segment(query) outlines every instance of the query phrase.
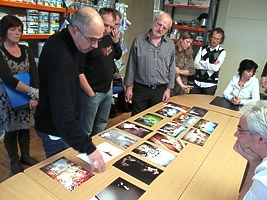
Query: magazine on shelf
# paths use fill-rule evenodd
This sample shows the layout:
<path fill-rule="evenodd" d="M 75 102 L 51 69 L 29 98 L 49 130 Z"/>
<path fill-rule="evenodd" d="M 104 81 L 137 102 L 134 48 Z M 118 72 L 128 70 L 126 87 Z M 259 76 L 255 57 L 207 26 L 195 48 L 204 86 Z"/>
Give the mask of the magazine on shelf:
<path fill-rule="evenodd" d="M 40 170 L 59 183 L 67 189 L 67 190 L 72 191 L 88 180 L 92 178 L 94 174 L 84 168 L 80 166 L 68 159 L 64 157 L 61 158 L 45 166 L 40 168 Z"/>
<path fill-rule="evenodd" d="M 149 144 L 145 142 L 132 150 L 135 153 L 151 161 L 164 167 L 165 167 L 169 164 L 177 157 L 176 155 L 169 152 L 153 145 Z"/>
<path fill-rule="evenodd" d="M 156 167 L 129 154 L 128 154 L 113 164 L 115 167 L 130 175 L 143 182 L 149 185 L 150 184 L 163 172 L 162 170 Z"/>
<path fill-rule="evenodd" d="M 122 147 L 126 149 L 130 146 L 138 141 L 137 139 L 131 136 L 113 128 L 107 130 L 102 133 L 99 134 L 99 136 L 109 141 Z"/>
<path fill-rule="evenodd" d="M 179 153 L 180 152 L 184 149 L 187 143 L 184 142 L 179 140 L 174 139 L 174 138 L 164 134 L 158 133 L 156 133 L 151 137 L 147 140 L 154 143 L 157 145 L 158 145 L 163 148 L 168 149 L 175 152 Z"/>
<path fill-rule="evenodd" d="M 118 178 L 100 192 L 90 199 L 91 200 L 136 200 L 140 198 L 145 192 L 146 191 L 142 189 L 135 185 L 120 177 L 118 177 Z"/>

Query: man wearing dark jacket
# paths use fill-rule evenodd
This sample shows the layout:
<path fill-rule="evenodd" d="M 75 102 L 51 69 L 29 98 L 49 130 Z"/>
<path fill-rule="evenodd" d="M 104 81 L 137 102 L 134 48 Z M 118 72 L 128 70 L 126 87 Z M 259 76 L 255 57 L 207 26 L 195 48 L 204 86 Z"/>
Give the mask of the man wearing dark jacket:
<path fill-rule="evenodd" d="M 93 164 L 90 169 L 94 170 L 96 167 L 99 172 L 105 171 L 105 164 L 100 153 L 93 144 L 91 138 L 80 128 L 81 104 L 81 88 L 79 80 L 78 68 L 77 61 L 75 56 L 78 51 L 86 53 L 98 47 L 98 40 L 103 36 L 104 26 L 102 19 L 96 10 L 86 7 L 75 12 L 68 27 L 50 37 L 46 42 L 42 50 L 39 61 L 40 97 L 38 106 L 36 110 L 35 119 L 35 127 L 38 135 L 43 140 L 43 144 L 47 157 L 49 157 L 69 147 L 69 146 L 82 153 L 86 153 Z"/>

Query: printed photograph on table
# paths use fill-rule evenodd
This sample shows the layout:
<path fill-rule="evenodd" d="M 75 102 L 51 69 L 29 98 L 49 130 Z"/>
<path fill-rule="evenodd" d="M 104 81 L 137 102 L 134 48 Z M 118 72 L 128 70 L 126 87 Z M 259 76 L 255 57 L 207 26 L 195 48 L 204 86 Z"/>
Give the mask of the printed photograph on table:
<path fill-rule="evenodd" d="M 159 129 L 157 130 L 164 133 L 168 135 L 173 137 L 177 137 L 187 129 L 188 128 L 184 125 L 174 121 L 170 121 Z"/>
<path fill-rule="evenodd" d="M 124 179 L 120 177 L 115 180 L 109 185 L 105 188 L 99 193 L 90 199 L 91 200 L 135 200 L 139 199 L 144 193 L 146 191 L 142 189 Z"/>
<path fill-rule="evenodd" d="M 152 142 L 158 145 L 163 148 L 168 149 L 170 150 L 178 153 L 181 152 L 182 149 L 184 149 L 187 143 L 186 143 L 182 141 L 177 140 L 172 137 L 168 136 L 164 134 L 157 133 L 155 134 L 147 140 L 151 142 Z"/>
<path fill-rule="evenodd" d="M 144 115 L 135 120 L 137 122 L 144 125 L 151 127 L 153 126 L 162 120 L 163 118 L 159 116 L 149 113 L 148 113 Z"/>
<path fill-rule="evenodd" d="M 156 112 L 156 113 L 167 117 L 172 117 L 180 112 L 178 111 L 180 110 L 173 108 L 169 107 L 165 107 L 157 111 Z"/>
<path fill-rule="evenodd" d="M 177 156 L 173 154 L 158 147 L 152 145 L 145 142 L 146 143 L 144 143 L 132 150 L 135 153 L 151 161 L 164 167 L 165 167 L 174 160 Z"/>
<path fill-rule="evenodd" d="M 124 172 L 147 184 L 150 185 L 163 171 L 160 169 L 131 155 L 129 154 L 119 160 L 115 163 L 112 165 Z"/>
<path fill-rule="evenodd" d="M 195 115 L 190 115 L 187 113 L 182 113 L 177 117 L 172 120 L 174 121 L 184 125 L 188 127 L 189 126 L 190 126 L 198 120 L 198 117 L 194 116 Z"/>
<path fill-rule="evenodd" d="M 194 127 L 201 130 L 202 131 L 208 132 L 209 133 L 213 133 L 214 129 L 217 127 L 218 123 L 217 123 L 203 119 L 201 119 L 192 127 Z"/>
<path fill-rule="evenodd" d="M 147 135 L 152 132 L 151 130 L 144 128 L 138 125 L 128 121 L 126 122 L 125 122 L 121 124 L 119 124 L 116 128 L 120 129 L 124 131 L 132 134 L 138 137 L 142 138 L 146 136 Z"/>
<path fill-rule="evenodd" d="M 124 152 L 124 151 L 106 142 L 104 142 L 96 146 L 97 150 L 98 149 L 102 156 L 105 163 L 109 162 L 111 160 Z M 86 153 L 82 153 L 77 155 L 77 157 L 81 159 L 91 165 L 91 161 Z"/>
<path fill-rule="evenodd" d="M 138 141 L 137 139 L 126 134 L 122 132 L 115 129 L 110 129 L 98 135 L 101 137 L 109 141 L 122 147 L 126 149 L 130 146 Z"/>
<path fill-rule="evenodd" d="M 182 140 L 184 140 L 191 143 L 201 146 L 205 146 L 204 145 L 210 135 L 209 134 L 202 131 L 198 129 L 191 128 L 182 138 Z"/>
<path fill-rule="evenodd" d="M 189 113 L 197 116 L 202 117 L 208 112 L 208 110 L 198 107 L 193 107 L 187 112 Z"/>
<path fill-rule="evenodd" d="M 186 112 L 190 110 L 191 107 L 186 106 L 179 104 L 171 102 L 167 102 L 169 103 L 165 103 L 164 106 L 171 108 L 177 109 L 178 110 L 182 112 Z"/>
<path fill-rule="evenodd" d="M 42 171 L 50 177 L 65 187 L 67 190 L 72 191 L 88 180 L 94 176 L 94 174 L 82 167 L 64 157 L 63 157 L 39 169 Z"/>

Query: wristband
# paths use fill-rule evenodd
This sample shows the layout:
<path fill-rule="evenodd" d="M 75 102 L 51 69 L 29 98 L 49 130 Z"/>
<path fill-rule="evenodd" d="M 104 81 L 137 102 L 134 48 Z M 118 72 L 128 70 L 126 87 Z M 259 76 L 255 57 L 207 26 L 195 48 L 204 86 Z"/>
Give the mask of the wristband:
<path fill-rule="evenodd" d="M 30 99 L 37 99 L 36 96 L 38 92 L 38 89 L 31 87 L 30 86 L 30 91 L 26 94 L 28 95 L 32 98 Z"/>

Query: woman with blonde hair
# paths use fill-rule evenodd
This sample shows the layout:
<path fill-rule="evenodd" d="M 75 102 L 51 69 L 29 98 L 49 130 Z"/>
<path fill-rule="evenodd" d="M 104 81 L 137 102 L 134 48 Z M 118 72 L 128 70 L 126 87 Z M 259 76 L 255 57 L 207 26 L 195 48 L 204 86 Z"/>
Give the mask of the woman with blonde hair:
<path fill-rule="evenodd" d="M 175 86 L 171 93 L 171 96 L 183 94 L 188 93 L 186 92 L 192 88 L 192 86 L 188 85 L 187 84 L 188 76 L 191 76 L 195 74 L 195 69 L 193 61 L 193 57 L 191 51 L 191 47 L 193 43 L 194 39 L 193 35 L 188 31 L 182 32 L 175 47 L 175 65 L 176 63 L 175 72 Z"/>

